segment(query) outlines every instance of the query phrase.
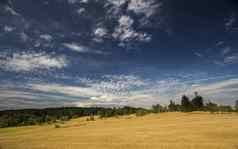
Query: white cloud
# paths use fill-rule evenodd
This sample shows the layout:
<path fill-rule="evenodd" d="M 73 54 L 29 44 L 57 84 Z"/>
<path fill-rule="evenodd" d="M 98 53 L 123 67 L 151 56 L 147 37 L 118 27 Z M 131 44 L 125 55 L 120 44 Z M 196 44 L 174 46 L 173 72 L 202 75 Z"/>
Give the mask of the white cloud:
<path fill-rule="evenodd" d="M 120 26 L 127 28 L 131 28 L 134 22 L 134 20 L 129 16 L 124 15 L 120 17 L 119 21 L 118 21 Z"/>
<path fill-rule="evenodd" d="M 79 45 L 75 43 L 63 43 L 64 46 L 74 51 L 84 53 L 88 53 L 89 51 L 87 47 Z"/>
<path fill-rule="evenodd" d="M 80 15 L 86 11 L 86 9 L 85 8 L 81 8 L 77 10 L 77 13 Z"/>
<path fill-rule="evenodd" d="M 48 70 L 53 69 L 61 69 L 67 66 L 67 61 L 65 57 L 63 56 L 52 56 L 45 53 L 33 53 L 24 52 L 20 53 L 13 53 L 11 57 L 8 57 L 4 60 L 0 60 L 1 67 L 6 70 L 10 71 L 23 72 L 27 72 L 34 71 L 38 69 L 44 69 Z"/>
<path fill-rule="evenodd" d="M 8 12 L 12 15 L 19 16 L 21 14 L 18 13 L 12 8 L 8 6 L 5 6 L 4 8 L 6 12 Z"/>
<path fill-rule="evenodd" d="M 220 66 L 225 66 L 229 65 L 236 64 L 238 63 L 238 53 L 236 52 L 237 50 L 233 47 L 224 43 L 223 41 L 216 43 L 217 49 L 212 49 L 212 48 L 207 50 L 203 52 L 198 52 L 194 51 L 194 55 L 198 56 L 199 57 L 206 62 L 207 62 Z M 220 46 L 222 47 L 219 47 Z"/>
<path fill-rule="evenodd" d="M 69 5 L 70 4 L 83 3 L 88 3 L 89 0 L 68 0 Z"/>
<path fill-rule="evenodd" d="M 147 42 L 151 40 L 151 37 L 145 33 L 141 32 L 136 32 L 133 28 L 133 26 L 134 20 L 129 16 L 124 15 L 120 17 L 118 21 L 119 24 L 115 29 L 114 33 L 112 34 L 113 38 L 114 38 L 122 42 L 127 42 L 131 40 L 134 40 L 143 41 Z"/>
<path fill-rule="evenodd" d="M 127 2 L 129 0 L 109 0 L 107 1 L 117 7 L 119 7 Z"/>
<path fill-rule="evenodd" d="M 226 46 L 226 47 L 222 49 L 221 54 L 224 56 L 228 54 L 228 53 L 232 51 L 231 47 L 230 46 Z"/>
<path fill-rule="evenodd" d="M 73 4 L 77 2 L 79 0 L 68 0 L 68 3 Z"/>
<path fill-rule="evenodd" d="M 106 28 L 103 28 L 102 27 L 95 29 L 94 33 L 96 35 L 94 36 L 101 37 L 105 37 L 107 35 L 108 31 Z"/>
<path fill-rule="evenodd" d="M 209 92 L 209 94 L 213 93 L 211 94 L 217 93 L 222 91 L 226 91 L 228 88 L 231 92 L 231 88 L 235 88 L 233 89 L 238 90 L 238 79 L 231 79 L 223 81 L 207 84 L 203 85 L 199 85 L 192 89 L 195 90 L 196 90 L 203 93 L 208 94 Z"/>
<path fill-rule="evenodd" d="M 135 76 L 131 75 L 126 76 L 126 75 L 115 76 L 107 75 L 102 78 L 102 80 L 95 80 L 91 79 L 81 78 L 78 80 L 82 86 L 76 86 L 57 84 L 40 83 L 34 84 L 30 84 L 27 86 L 31 89 L 38 91 L 50 93 L 58 93 L 63 94 L 68 96 L 72 96 L 91 99 L 97 101 L 109 101 L 116 100 L 122 97 L 126 98 L 129 94 L 130 90 L 134 90 L 136 88 L 146 85 L 144 81 Z"/>
<path fill-rule="evenodd" d="M 132 11 L 137 14 L 142 14 L 146 16 L 147 17 L 149 17 L 153 15 L 158 9 L 162 4 L 163 3 L 159 3 L 153 0 L 131 0 L 129 4 L 128 5 L 128 10 Z"/>
<path fill-rule="evenodd" d="M 118 18 L 119 15 L 121 15 L 122 9 L 122 7 L 121 6 L 125 4 L 125 3 L 129 1 L 127 0 L 107 0 L 107 3 L 105 3 L 105 7 L 108 8 L 107 6 L 109 6 L 107 5 L 111 6 L 107 11 L 107 17 L 112 18 Z"/>
<path fill-rule="evenodd" d="M 24 32 L 20 33 L 19 35 L 22 42 L 26 42 L 31 38 Z"/>
<path fill-rule="evenodd" d="M 222 41 L 218 41 L 216 44 L 216 46 L 220 46 L 224 44 L 226 42 Z"/>
<path fill-rule="evenodd" d="M 93 88 L 99 90 L 104 93 L 118 94 L 123 95 L 128 94 L 128 91 L 134 88 L 139 87 L 145 85 L 145 81 L 135 76 L 131 75 L 114 75 L 116 76 L 110 75 L 105 75 L 103 78 L 104 81 L 97 81 L 85 79 L 81 79 L 80 81 L 85 84 L 88 85 L 89 85 Z"/>
<path fill-rule="evenodd" d="M 88 102 L 83 101 L 85 102 L 75 102 L 71 103 L 75 106 L 80 107 L 122 107 L 126 105 L 120 103 L 116 103 L 118 102 L 112 103 L 113 102 L 108 103 L 104 103 L 93 101 L 86 101 Z"/>
<path fill-rule="evenodd" d="M 34 108 L 59 107 L 66 105 L 69 105 L 70 107 L 69 103 L 70 101 L 72 102 L 76 100 L 72 98 L 67 98 L 67 101 L 64 97 L 55 95 L 51 95 L 39 93 L 28 91 L 23 91 L 19 89 L 15 89 L 16 85 L 14 84 L 12 88 L 9 88 L 4 85 L 4 87 L 0 87 L 0 104 L 1 110 L 17 109 Z M 20 89 L 24 88 L 22 84 Z"/>
<path fill-rule="evenodd" d="M 58 84 L 31 84 L 30 87 L 31 89 L 43 92 L 54 93 L 58 93 L 70 96 L 81 97 L 86 97 L 97 96 L 100 94 L 97 91 L 90 88 L 83 87 L 77 86 L 70 86 Z"/>
<path fill-rule="evenodd" d="M 46 41 L 50 41 L 54 38 L 50 35 L 48 34 L 42 34 L 41 36 L 40 34 L 40 38 L 46 40 Z"/>
<path fill-rule="evenodd" d="M 234 14 L 232 14 L 228 19 L 226 23 L 225 24 L 226 29 L 228 29 L 228 30 L 233 28 L 236 21 L 236 18 Z"/>
<path fill-rule="evenodd" d="M 133 41 L 147 42 L 151 41 L 152 37 L 152 35 L 147 32 L 139 31 L 136 30 L 133 26 L 135 20 L 133 19 L 135 18 L 138 23 L 138 27 L 141 28 L 145 28 L 143 27 L 150 28 L 156 28 L 162 24 L 163 18 L 161 15 L 156 17 L 156 22 L 154 19 L 153 23 L 150 19 L 152 16 L 162 11 L 160 8 L 163 4 L 159 1 L 151 0 L 108 0 L 109 5 L 105 5 L 107 6 L 111 6 L 112 3 L 112 7 L 110 7 L 109 8 L 107 12 L 107 18 L 111 18 L 119 20 L 118 21 L 118 26 L 115 27 L 111 37 L 118 41 L 119 41 L 119 46 L 128 47 L 126 48 L 130 47 Z M 131 12 L 135 14 L 130 16 Z M 133 16 L 136 15 L 136 17 L 131 17 L 132 16 Z"/>
<path fill-rule="evenodd" d="M 191 89 L 187 91 L 187 93 L 191 93 L 195 91 L 197 91 L 206 98 L 204 99 L 207 100 L 211 100 L 217 102 L 221 104 L 234 104 L 235 100 L 237 100 L 238 94 L 238 79 L 236 78 L 232 79 L 227 79 L 222 81 L 218 81 L 210 83 L 202 84 L 197 84 L 197 85 L 192 87 Z"/>
<path fill-rule="evenodd" d="M 8 25 L 4 26 L 3 30 L 6 32 L 11 32 L 15 30 L 15 28 L 11 26 L 6 26 Z"/>
<path fill-rule="evenodd" d="M 154 0 L 108 0 L 108 2 L 114 6 L 113 9 L 115 11 L 119 11 L 121 6 L 127 3 L 128 3 L 128 5 L 127 10 L 130 11 L 134 12 L 137 15 L 141 15 L 141 14 L 148 18 L 149 17 L 153 15 L 158 9 L 158 8 L 163 4 L 159 2 Z"/>
<path fill-rule="evenodd" d="M 224 58 L 224 64 L 237 64 L 238 62 L 238 53 L 231 55 Z"/>
<path fill-rule="evenodd" d="M 198 52 L 194 52 L 194 56 L 195 55 L 198 57 L 203 57 L 203 54 L 202 54 Z"/>
<path fill-rule="evenodd" d="M 103 54 L 108 54 L 108 53 L 97 50 L 92 50 L 84 46 L 82 46 L 76 43 L 63 43 L 62 45 L 66 47 L 67 48 L 68 48 L 73 51 L 75 51 L 81 53 L 89 53 L 96 54 L 100 54 L 105 55 Z"/>
<path fill-rule="evenodd" d="M 109 37 L 108 30 L 106 28 L 100 27 L 98 29 L 97 27 L 94 31 L 94 35 L 95 37 L 93 39 L 94 41 L 99 42 L 103 42 L 104 38 Z"/>
<path fill-rule="evenodd" d="M 88 0 L 81 0 L 81 3 L 88 3 L 90 1 Z"/>
<path fill-rule="evenodd" d="M 162 21 L 158 18 L 155 25 L 155 21 L 151 22 L 150 17 L 160 10 L 159 8 L 163 3 L 153 0 L 107 0 L 103 2 L 103 8 L 101 9 L 106 9 L 106 14 L 102 17 L 105 19 L 100 19 L 101 21 L 96 23 L 101 25 L 108 21 L 112 21 L 117 20 L 119 25 L 113 26 L 113 30 L 105 28 L 102 26 L 95 29 L 93 31 L 94 36 L 93 39 L 95 42 L 102 43 L 105 37 L 110 38 L 114 40 L 119 42 L 118 45 L 129 48 L 133 44 L 137 44 L 133 41 L 144 42 L 148 42 L 152 40 L 152 35 L 146 32 L 142 31 L 137 31 L 133 26 L 134 22 L 133 18 L 137 19 L 139 27 L 142 28 L 146 26 L 157 26 L 160 24 L 157 21 Z M 68 0 L 69 4 L 84 3 L 88 3 L 88 0 L 84 1 L 80 0 Z M 87 7 L 80 6 L 76 9 L 77 13 L 81 15 L 82 13 L 86 11 Z M 92 2 L 98 3 L 102 4 L 101 1 L 93 0 Z M 130 15 L 132 11 L 137 17 L 132 17 Z M 75 47 L 72 49 L 76 49 Z"/>

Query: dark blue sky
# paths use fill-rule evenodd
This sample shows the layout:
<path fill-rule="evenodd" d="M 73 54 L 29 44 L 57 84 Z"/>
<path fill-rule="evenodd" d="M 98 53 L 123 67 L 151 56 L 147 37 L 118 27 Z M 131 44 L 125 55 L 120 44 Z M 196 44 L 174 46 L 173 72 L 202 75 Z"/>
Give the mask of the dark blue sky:
<path fill-rule="evenodd" d="M 148 107 L 156 103 L 166 104 L 171 99 L 178 101 L 182 94 L 192 95 L 194 91 L 198 91 L 205 99 L 225 104 L 233 104 L 238 97 L 238 2 L 234 0 L 199 0 L 195 1 L 187 0 L 55 0 L 0 0 L 0 109 L 31 108 L 37 108 L 57 106 L 113 106 L 124 105 Z"/>

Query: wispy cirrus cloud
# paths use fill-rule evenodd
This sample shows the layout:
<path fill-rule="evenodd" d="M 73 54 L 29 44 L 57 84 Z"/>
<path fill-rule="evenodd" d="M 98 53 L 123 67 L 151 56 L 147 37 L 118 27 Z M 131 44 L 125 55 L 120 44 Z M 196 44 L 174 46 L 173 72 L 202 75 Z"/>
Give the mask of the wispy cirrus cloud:
<path fill-rule="evenodd" d="M 225 80 L 211 83 L 200 85 L 195 86 L 193 89 L 194 90 L 195 90 L 205 93 L 203 94 L 208 94 L 221 93 L 225 91 L 229 91 L 228 92 L 236 90 L 234 91 L 237 91 L 238 89 L 238 79 L 227 79 L 229 80 Z"/>
<path fill-rule="evenodd" d="M 5 12 L 6 12 L 14 16 L 18 16 L 21 15 L 17 12 L 11 7 L 7 5 L 4 7 Z"/>
<path fill-rule="evenodd" d="M 212 63 L 216 65 L 223 66 L 231 65 L 236 64 L 238 63 L 238 54 L 236 48 L 235 48 L 231 46 L 226 44 L 227 43 L 222 42 L 222 44 L 216 44 L 216 46 L 215 48 L 211 48 L 208 53 L 205 49 L 203 52 L 199 52 L 195 51 L 194 54 L 196 56 L 203 60 L 203 61 Z"/>
<path fill-rule="evenodd" d="M 70 4 L 83 3 L 88 3 L 89 0 L 68 0 L 69 5 Z"/>
<path fill-rule="evenodd" d="M 224 58 L 224 63 L 227 64 L 237 64 L 238 62 L 238 53 L 235 53 L 235 54 L 227 56 Z"/>
<path fill-rule="evenodd" d="M 225 21 L 225 26 L 226 30 L 231 31 L 238 30 L 237 21 L 237 14 L 236 13 L 232 13 L 228 18 L 226 22 Z"/>
<path fill-rule="evenodd" d="M 225 104 L 234 105 L 235 101 L 236 99 L 237 101 L 238 91 L 238 79 L 236 78 L 232 78 L 234 79 L 227 79 L 214 82 L 208 83 L 197 84 L 191 87 L 190 90 L 186 91 L 189 93 L 196 91 L 197 91 L 202 94 L 205 98 L 206 101 L 211 100 L 209 101 L 214 101 L 220 104 Z"/>
<path fill-rule="evenodd" d="M 140 14 L 138 15 L 142 14 L 146 16 L 147 18 L 150 17 L 158 10 L 161 5 L 162 7 L 162 3 L 159 2 L 159 3 L 153 0 L 131 0 L 128 5 L 128 9 L 129 11 L 133 11 L 136 14 Z"/>
<path fill-rule="evenodd" d="M 79 44 L 73 42 L 71 43 L 63 43 L 62 45 L 67 48 L 73 51 L 80 53 L 96 54 L 105 55 L 109 53 L 97 50 L 93 50 L 85 46 L 83 46 Z"/>
<path fill-rule="evenodd" d="M 19 89 L 13 87 L 11 88 L 0 87 L 0 110 L 15 109 L 35 108 L 57 107 L 66 106 L 70 106 L 69 103 L 76 102 L 77 100 L 73 98 L 67 97 L 67 98 L 57 95 L 50 94 L 38 93 L 28 89 L 27 91 L 22 89 L 26 89 L 25 87 L 21 87 L 21 89 L 17 88 Z"/>
<path fill-rule="evenodd" d="M 3 30 L 6 32 L 11 32 L 15 30 L 16 28 L 11 26 L 5 25 L 7 26 L 4 26 Z"/>

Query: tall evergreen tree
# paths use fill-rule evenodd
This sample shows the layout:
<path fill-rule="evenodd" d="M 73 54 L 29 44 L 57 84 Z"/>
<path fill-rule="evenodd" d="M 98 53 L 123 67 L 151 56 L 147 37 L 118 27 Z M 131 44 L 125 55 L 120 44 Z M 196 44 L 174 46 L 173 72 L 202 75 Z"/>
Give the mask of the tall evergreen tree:
<path fill-rule="evenodd" d="M 184 95 L 182 96 L 181 105 L 181 110 L 185 112 L 191 112 L 192 110 L 192 105 L 189 99 L 186 95 Z"/>
<path fill-rule="evenodd" d="M 173 111 L 171 112 L 175 111 L 178 111 L 179 110 L 178 105 L 176 105 L 174 101 L 170 100 L 170 104 L 168 106 L 169 111 Z"/>
<path fill-rule="evenodd" d="M 238 113 L 238 100 L 237 101 L 236 99 L 235 108 Z"/>
<path fill-rule="evenodd" d="M 198 95 L 198 92 L 193 93 L 195 94 L 195 96 L 192 100 L 193 111 L 194 110 L 202 110 L 204 106 L 203 99 L 203 97 Z"/>
<path fill-rule="evenodd" d="M 166 110 L 164 107 L 159 104 L 155 105 L 152 106 L 152 111 L 155 113 L 165 112 Z"/>

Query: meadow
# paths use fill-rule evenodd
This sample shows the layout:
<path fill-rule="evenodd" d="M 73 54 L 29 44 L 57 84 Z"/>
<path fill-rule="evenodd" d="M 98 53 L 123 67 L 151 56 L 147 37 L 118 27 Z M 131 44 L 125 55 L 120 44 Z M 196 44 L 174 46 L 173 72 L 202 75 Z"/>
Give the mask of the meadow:
<path fill-rule="evenodd" d="M 30 126 L 24 127 L 4 128 L 0 129 L 0 148 L 3 149 L 238 149 L 238 113 L 214 114 L 203 112 L 193 112 L 189 113 L 173 112 L 167 113 L 151 114 L 138 117 L 134 115 L 101 119 L 97 118 L 93 121 L 87 121 L 85 117 L 77 119 L 74 119 L 63 124 L 47 124 L 40 126 Z"/>

